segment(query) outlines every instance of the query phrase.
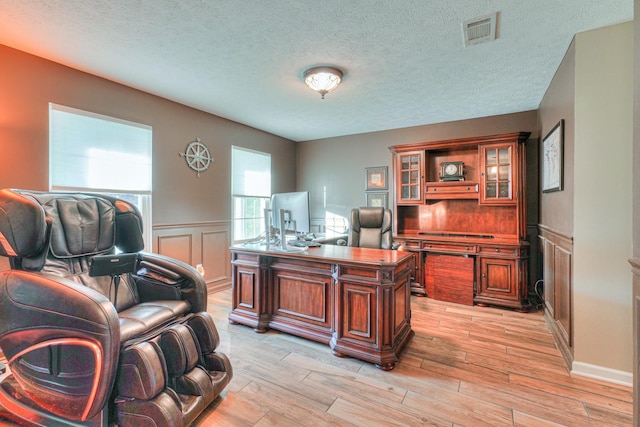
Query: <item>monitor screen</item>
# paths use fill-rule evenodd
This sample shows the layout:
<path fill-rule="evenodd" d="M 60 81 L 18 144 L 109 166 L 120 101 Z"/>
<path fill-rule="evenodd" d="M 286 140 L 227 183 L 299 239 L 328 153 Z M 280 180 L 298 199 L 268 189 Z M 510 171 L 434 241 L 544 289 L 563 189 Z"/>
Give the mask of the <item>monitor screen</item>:
<path fill-rule="evenodd" d="M 302 192 L 279 193 L 273 194 L 271 198 L 271 210 L 272 228 L 281 229 L 281 217 L 284 219 L 284 228 L 287 234 L 304 233 L 306 234 L 310 232 L 309 199 L 309 191 L 300 191 Z M 281 216 L 281 209 L 283 211 Z"/>

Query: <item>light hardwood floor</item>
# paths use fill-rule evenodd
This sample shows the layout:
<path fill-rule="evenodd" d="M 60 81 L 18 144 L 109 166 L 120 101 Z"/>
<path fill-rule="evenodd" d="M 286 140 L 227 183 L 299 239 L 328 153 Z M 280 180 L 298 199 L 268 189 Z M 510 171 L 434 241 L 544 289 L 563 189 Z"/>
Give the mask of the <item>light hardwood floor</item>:
<path fill-rule="evenodd" d="M 630 426 L 632 422 L 632 388 L 570 375 L 540 312 L 524 314 L 502 309 L 465 306 L 412 296 L 412 327 L 415 333 L 394 370 L 385 373 L 368 363 L 349 358 L 338 358 L 332 355 L 328 346 L 274 331 L 258 335 L 250 327 L 229 324 L 227 318 L 230 308 L 230 289 L 209 295 L 209 310 L 214 317 L 221 339 L 218 350 L 230 356 L 235 376 L 224 392 L 195 422 L 197 427 L 274 426 L 450 426 L 511 426 L 534 427 L 563 426 Z M 7 425 L 5 420 L 0 420 L 0 426 Z"/>
<path fill-rule="evenodd" d="M 632 388 L 570 375 L 540 312 L 522 314 L 502 309 L 465 306 L 412 296 L 412 327 L 415 333 L 394 370 L 385 373 L 367 362 L 333 356 L 328 346 L 274 331 L 258 335 L 251 327 L 229 324 L 227 318 L 230 308 L 230 289 L 209 296 L 209 311 L 213 314 L 221 339 L 219 350 L 230 357 L 234 371 L 234 378 L 222 395 L 197 420 L 197 426 L 421 426 L 630 426 L 632 422 Z"/>

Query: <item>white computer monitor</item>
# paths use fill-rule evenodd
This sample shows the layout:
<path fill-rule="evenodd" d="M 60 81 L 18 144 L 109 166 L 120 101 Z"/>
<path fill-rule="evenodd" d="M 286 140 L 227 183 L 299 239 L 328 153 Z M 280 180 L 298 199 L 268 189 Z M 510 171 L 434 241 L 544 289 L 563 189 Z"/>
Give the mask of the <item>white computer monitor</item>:
<path fill-rule="evenodd" d="M 309 198 L 309 191 L 301 191 L 299 192 L 276 193 L 271 196 L 271 226 L 276 229 L 285 231 L 285 234 L 306 234 L 310 233 Z"/>

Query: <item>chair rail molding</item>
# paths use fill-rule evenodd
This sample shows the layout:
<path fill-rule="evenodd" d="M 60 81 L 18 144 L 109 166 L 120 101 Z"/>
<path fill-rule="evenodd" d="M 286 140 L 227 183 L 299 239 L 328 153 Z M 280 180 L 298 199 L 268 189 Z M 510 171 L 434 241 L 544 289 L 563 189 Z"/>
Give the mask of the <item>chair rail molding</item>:
<path fill-rule="evenodd" d="M 153 246 L 153 251 L 157 253 L 175 258 L 193 266 L 202 265 L 204 269 L 204 277 L 209 292 L 214 292 L 231 287 L 230 251 L 231 241 L 231 221 L 213 221 L 209 222 L 202 222 L 154 225 L 152 230 Z"/>

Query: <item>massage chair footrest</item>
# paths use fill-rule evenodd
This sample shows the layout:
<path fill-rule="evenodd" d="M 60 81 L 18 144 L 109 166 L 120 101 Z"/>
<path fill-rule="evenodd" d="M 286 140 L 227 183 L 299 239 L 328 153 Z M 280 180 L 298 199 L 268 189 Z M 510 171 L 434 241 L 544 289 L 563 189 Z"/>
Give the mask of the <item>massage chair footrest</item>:
<path fill-rule="evenodd" d="M 167 327 L 154 339 L 134 344 L 122 351 L 117 382 L 118 396 L 115 403 L 115 413 L 117 420 L 121 425 L 164 426 L 185 426 L 193 422 L 200 414 L 220 393 L 231 379 L 230 364 L 225 356 L 212 352 L 218 341 L 216 332 L 209 332 L 205 339 L 201 340 L 190 326 L 192 321 L 201 332 L 216 327 L 207 312 L 198 313 L 183 324 L 177 323 Z M 210 352 L 207 357 L 211 366 L 230 370 L 219 372 L 215 370 L 209 371 L 202 363 L 201 341 Z"/>

